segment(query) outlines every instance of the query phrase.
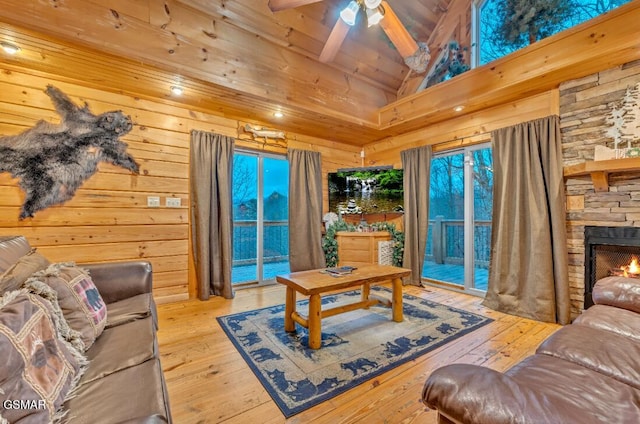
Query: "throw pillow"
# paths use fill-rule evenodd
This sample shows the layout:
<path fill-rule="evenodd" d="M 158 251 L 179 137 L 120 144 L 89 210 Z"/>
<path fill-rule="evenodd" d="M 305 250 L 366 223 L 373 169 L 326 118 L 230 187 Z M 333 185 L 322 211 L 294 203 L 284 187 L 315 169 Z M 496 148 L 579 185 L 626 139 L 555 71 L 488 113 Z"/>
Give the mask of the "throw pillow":
<path fill-rule="evenodd" d="M 3 362 L 0 368 L 0 421 L 5 420 L 9 422 L 52 422 L 63 415 L 59 410 L 80 377 L 86 365 L 86 359 L 74 348 L 58 335 L 58 318 L 52 313 L 51 304 L 45 299 L 23 289 L 6 293 L 0 300 L 0 356 Z"/>
<path fill-rule="evenodd" d="M 34 273 L 38 271 L 43 270 L 51 263 L 43 256 L 34 250 L 33 248 L 29 253 L 23 256 L 4 273 L 0 277 L 0 297 L 4 293 L 10 291 L 18 290 L 27 279 Z"/>
<path fill-rule="evenodd" d="M 78 332 L 85 346 L 85 350 L 90 348 L 94 341 L 103 332 L 107 319 L 107 308 L 91 278 L 87 272 L 71 263 L 59 263 L 50 265 L 46 270 L 35 273 L 24 286 L 39 293 L 38 282 L 43 283 L 55 290 L 57 294 L 57 302 L 69 326 Z"/>

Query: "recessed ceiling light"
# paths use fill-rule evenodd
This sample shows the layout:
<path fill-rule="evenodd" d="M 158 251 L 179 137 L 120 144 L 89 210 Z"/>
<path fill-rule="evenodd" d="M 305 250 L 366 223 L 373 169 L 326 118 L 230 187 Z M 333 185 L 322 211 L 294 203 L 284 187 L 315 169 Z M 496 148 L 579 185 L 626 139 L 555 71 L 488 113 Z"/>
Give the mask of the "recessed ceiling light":
<path fill-rule="evenodd" d="M 275 112 L 274 112 L 273 116 L 277 118 L 281 118 L 285 115 L 281 112 L 279 111 Z"/>
<path fill-rule="evenodd" d="M 179 96 L 183 94 L 184 90 L 182 87 L 178 86 L 171 86 L 171 92 L 175 95 Z"/>
<path fill-rule="evenodd" d="M 465 107 L 461 105 L 459 106 L 454 107 L 454 109 L 452 109 L 456 112 L 459 112 L 463 110 L 464 108 Z"/>
<path fill-rule="evenodd" d="M 1 42 L 0 45 L 5 52 L 12 55 L 17 53 L 21 50 L 19 46 L 6 42 Z"/>

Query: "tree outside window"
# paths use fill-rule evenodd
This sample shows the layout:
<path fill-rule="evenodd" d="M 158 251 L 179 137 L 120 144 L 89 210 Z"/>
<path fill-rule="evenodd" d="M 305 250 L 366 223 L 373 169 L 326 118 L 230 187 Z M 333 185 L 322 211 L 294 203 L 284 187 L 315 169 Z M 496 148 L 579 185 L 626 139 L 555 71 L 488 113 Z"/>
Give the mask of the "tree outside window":
<path fill-rule="evenodd" d="M 632 0 L 481 0 L 475 3 L 475 29 L 476 39 L 474 44 L 476 51 L 476 65 L 483 65 L 551 35 L 572 27 L 613 9 Z"/>

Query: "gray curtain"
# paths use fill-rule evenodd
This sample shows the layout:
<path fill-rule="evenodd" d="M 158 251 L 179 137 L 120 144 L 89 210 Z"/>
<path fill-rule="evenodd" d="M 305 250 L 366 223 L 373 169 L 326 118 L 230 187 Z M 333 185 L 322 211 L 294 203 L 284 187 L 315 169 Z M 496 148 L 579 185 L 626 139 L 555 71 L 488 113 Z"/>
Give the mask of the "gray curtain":
<path fill-rule="evenodd" d="M 325 267 L 325 259 L 322 247 L 322 235 L 321 231 L 322 219 L 322 178 L 320 153 L 294 149 L 288 149 L 289 173 L 289 252 L 290 268 L 292 272 L 321 268 Z"/>
<path fill-rule="evenodd" d="M 558 115 L 527 122 L 492 132 L 494 167 L 494 189 L 491 252 L 488 290 L 483 305 L 499 311 L 541 321 L 565 324 L 570 323 L 570 310 L 568 272 L 568 257 L 565 222 L 565 199 L 561 139 Z"/>
<path fill-rule="evenodd" d="M 232 179 L 232 165 L 234 146 L 234 139 L 226 136 L 200 131 L 191 131 L 190 166 L 191 224 L 192 232 L 192 242 L 198 286 L 198 297 L 202 300 L 206 300 L 212 295 L 230 298 L 234 295 L 231 284 L 232 258 L 232 234 L 233 236 L 231 195 Z"/>
<path fill-rule="evenodd" d="M 430 181 L 430 170 L 432 151 L 430 146 L 424 146 L 400 152 L 403 170 L 404 198 L 404 222 L 405 242 L 403 258 L 403 267 L 411 269 L 412 273 L 407 282 L 414 285 L 421 285 L 421 279 L 428 232 L 429 189 Z"/>

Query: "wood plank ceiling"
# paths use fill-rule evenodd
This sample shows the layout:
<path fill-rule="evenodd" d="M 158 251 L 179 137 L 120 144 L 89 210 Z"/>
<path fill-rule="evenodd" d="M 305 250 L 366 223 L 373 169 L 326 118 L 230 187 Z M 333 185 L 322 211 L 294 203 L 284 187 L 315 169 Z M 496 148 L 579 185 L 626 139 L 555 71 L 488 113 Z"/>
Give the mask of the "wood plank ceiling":
<path fill-rule="evenodd" d="M 103 88 L 136 94 L 163 97 L 202 110 L 215 111 L 231 118 L 270 124 L 280 129 L 357 145 L 361 145 L 397 134 L 393 128 L 379 129 L 378 110 L 395 100 L 409 70 L 380 27 L 368 27 L 362 18 L 349 32 L 335 59 L 329 63 L 320 63 L 318 57 L 340 11 L 349 0 L 327 0 L 275 13 L 270 11 L 267 0 L 1 0 L 0 5 L 0 40 L 16 42 L 24 49 L 22 55 L 7 59 L 6 65 L 27 66 L 32 69 L 51 72 Z M 453 0 L 387 0 L 415 40 L 427 42 Z M 186 91 L 181 98 L 170 97 L 169 86 L 181 84 Z M 278 121 L 272 115 L 280 109 L 286 116 Z"/>

